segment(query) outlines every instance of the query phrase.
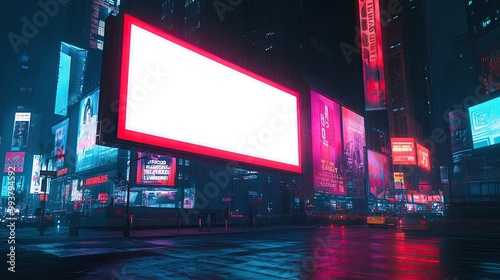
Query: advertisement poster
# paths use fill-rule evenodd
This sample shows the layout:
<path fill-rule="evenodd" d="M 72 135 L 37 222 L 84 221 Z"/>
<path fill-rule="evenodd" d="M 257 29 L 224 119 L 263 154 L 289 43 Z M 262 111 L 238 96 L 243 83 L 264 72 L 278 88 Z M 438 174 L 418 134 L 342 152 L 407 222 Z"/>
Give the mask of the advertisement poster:
<path fill-rule="evenodd" d="M 25 153 L 23 152 L 6 152 L 5 163 L 4 168 L 4 172 L 11 172 L 20 173 L 24 171 L 24 165 Z"/>
<path fill-rule="evenodd" d="M 400 172 L 394 172 L 394 181 L 395 189 L 404 189 L 404 173 Z"/>
<path fill-rule="evenodd" d="M 368 161 L 369 185 L 370 193 L 374 196 L 378 198 L 383 198 L 385 190 L 389 188 L 390 180 L 389 166 L 389 162 L 388 157 L 380 153 L 369 150 L 367 152 Z"/>
<path fill-rule="evenodd" d="M 175 184 L 176 159 L 171 157 L 140 152 L 138 152 L 138 158 L 148 157 L 137 161 L 137 172 L 136 183 L 139 185 L 166 186 L 174 186 Z"/>
<path fill-rule="evenodd" d="M 391 138 L 392 153 L 393 161 L 393 165 L 416 165 L 417 163 L 416 156 L 416 152 L 414 142 L 414 138 Z"/>
<path fill-rule="evenodd" d="M 54 141 L 54 154 L 56 157 L 54 165 L 56 168 L 60 168 L 64 166 L 64 159 L 67 139 L 69 119 L 67 119 L 52 127 L 52 134 L 53 132 L 55 138 Z"/>
<path fill-rule="evenodd" d="M 430 171 L 430 162 L 429 149 L 428 149 L 422 145 L 416 143 L 417 153 L 417 165 L 422 168 L 426 170 Z"/>
<path fill-rule="evenodd" d="M 16 190 L 21 191 L 24 189 L 24 176 L 3 176 L 0 196 L 5 197 L 9 197 L 9 187 L 11 187 L 15 185 Z"/>
<path fill-rule="evenodd" d="M 78 179 L 73 179 L 75 180 L 72 180 L 71 188 L 71 192 L 70 201 L 76 202 L 77 201 L 81 201 L 82 199 L 82 193 L 79 189 L 78 191 Z"/>
<path fill-rule="evenodd" d="M 363 117 L 344 107 L 342 107 L 342 113 L 344 145 L 344 152 L 345 168 L 348 174 L 351 174 L 352 177 L 361 178 L 363 177 L 364 163 L 364 154 L 363 152 L 365 144 L 365 134 L 364 119 Z"/>
<path fill-rule="evenodd" d="M 79 172 L 117 162 L 118 150 L 117 148 L 113 148 L 96 145 L 97 118 L 98 110 L 99 91 L 97 90 L 90 95 L 82 99 L 80 106 L 78 133 L 77 141 L 76 162 L 76 172 Z"/>
<path fill-rule="evenodd" d="M 341 130 L 340 105 L 311 89 L 311 118 L 313 154 L 312 153 L 313 167 L 313 179 L 315 191 L 324 191 L 331 194 L 342 195 L 346 195 L 346 190 L 344 182 L 343 173 L 341 168 L 343 155 L 341 144 L 342 139 Z"/>
<path fill-rule="evenodd" d="M 40 155 L 34 155 L 33 157 L 33 161 L 31 177 L 30 194 L 40 193 L 41 191 L 41 178 L 40 173 L 42 166 L 42 156 Z"/>
<path fill-rule="evenodd" d="M 150 207 L 167 208 L 180 208 L 182 200 L 181 198 L 182 194 L 178 188 L 153 188 L 155 189 L 143 190 L 142 193 L 142 206 Z"/>
<path fill-rule="evenodd" d="M 30 123 L 31 117 L 31 113 L 23 113 L 19 112 L 15 114 L 12 140 L 11 151 L 18 151 L 22 148 L 27 147 L 29 134 Z"/>
<path fill-rule="evenodd" d="M 361 50 L 363 71 L 365 98 L 365 110 L 381 110 L 386 108 L 386 88 L 384 72 L 384 64 L 382 46 L 382 32 L 380 18 L 379 0 L 359 0 L 360 29 L 361 43 Z"/>

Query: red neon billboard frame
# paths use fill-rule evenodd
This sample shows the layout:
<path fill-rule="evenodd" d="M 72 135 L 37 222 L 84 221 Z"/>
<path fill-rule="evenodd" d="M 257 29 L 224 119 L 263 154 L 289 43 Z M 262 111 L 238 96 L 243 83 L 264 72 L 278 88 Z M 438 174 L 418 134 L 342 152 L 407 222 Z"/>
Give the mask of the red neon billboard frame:
<path fill-rule="evenodd" d="M 299 97 L 298 93 L 249 71 L 241 67 L 231 63 L 160 30 L 130 16 L 125 14 L 123 17 L 123 29 L 121 49 L 121 66 L 120 73 L 117 129 L 116 138 L 121 141 L 136 143 L 157 148 L 163 148 L 228 160 L 293 172 L 302 172 L 301 140 Z M 177 45 L 214 62 L 214 65 L 223 66 L 234 71 L 235 75 L 244 75 L 256 81 L 259 86 L 268 88 L 272 91 L 286 93 L 285 98 L 293 98 L 295 104 L 292 109 L 293 113 L 296 114 L 296 119 L 292 123 L 293 145 L 297 144 L 290 153 L 292 158 L 287 158 L 283 160 L 264 156 L 257 156 L 249 149 L 242 151 L 227 150 L 182 140 L 160 136 L 132 130 L 127 128 L 127 100 L 129 93 L 129 73 L 131 46 L 131 36 L 132 26 L 137 27 L 153 34 L 169 42 Z M 207 90 L 218 90 L 215 88 L 210 88 Z"/>

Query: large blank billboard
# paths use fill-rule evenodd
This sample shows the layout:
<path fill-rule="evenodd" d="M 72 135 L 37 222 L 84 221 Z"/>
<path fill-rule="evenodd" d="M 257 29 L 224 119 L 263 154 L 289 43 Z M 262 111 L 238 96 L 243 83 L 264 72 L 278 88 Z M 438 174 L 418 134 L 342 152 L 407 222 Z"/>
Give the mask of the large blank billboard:
<path fill-rule="evenodd" d="M 299 137 L 299 97 L 297 93 L 185 42 L 128 15 L 124 15 L 121 48 L 121 63 L 119 87 L 119 100 L 116 138 L 121 142 L 126 142 L 173 150 L 296 172 L 301 172 L 301 161 Z"/>

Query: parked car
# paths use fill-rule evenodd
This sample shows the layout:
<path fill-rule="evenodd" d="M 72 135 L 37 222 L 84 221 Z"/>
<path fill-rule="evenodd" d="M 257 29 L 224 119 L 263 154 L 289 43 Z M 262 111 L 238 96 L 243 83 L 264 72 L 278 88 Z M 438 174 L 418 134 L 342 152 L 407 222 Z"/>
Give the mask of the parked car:
<path fill-rule="evenodd" d="M 338 210 L 333 213 L 333 214 L 329 215 L 329 223 L 332 224 L 345 224 L 358 223 L 362 220 L 361 219 L 360 215 L 356 213 L 349 210 Z"/>
<path fill-rule="evenodd" d="M 433 213 L 416 212 L 414 213 L 409 213 L 404 216 L 400 221 L 399 227 L 405 232 L 419 231 L 428 232 L 432 231 L 433 223 L 438 220 L 442 220 L 443 218 L 441 215 Z"/>
<path fill-rule="evenodd" d="M 387 227 L 392 226 L 396 227 L 398 224 L 398 216 L 394 215 L 388 211 L 373 211 L 367 218 L 366 220 L 369 227 L 380 226 Z"/>

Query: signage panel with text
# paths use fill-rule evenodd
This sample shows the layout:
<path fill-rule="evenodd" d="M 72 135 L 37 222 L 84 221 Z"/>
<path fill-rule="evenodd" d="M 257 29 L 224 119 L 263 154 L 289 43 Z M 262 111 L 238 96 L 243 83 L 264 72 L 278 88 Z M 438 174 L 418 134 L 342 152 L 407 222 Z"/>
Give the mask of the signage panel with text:
<path fill-rule="evenodd" d="M 415 149 L 414 138 L 391 138 L 392 153 L 393 161 L 393 165 L 417 165 L 416 157 L 416 153 Z"/>

